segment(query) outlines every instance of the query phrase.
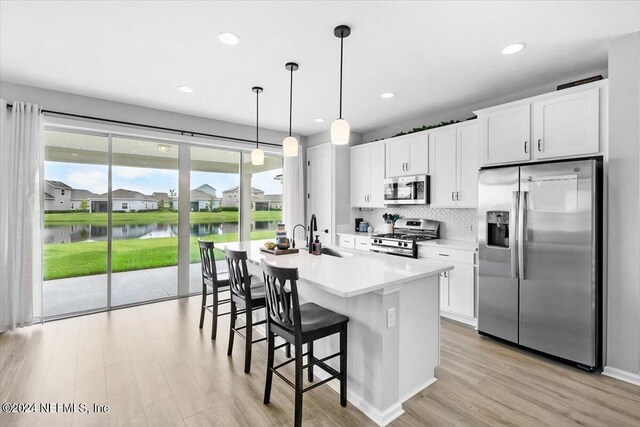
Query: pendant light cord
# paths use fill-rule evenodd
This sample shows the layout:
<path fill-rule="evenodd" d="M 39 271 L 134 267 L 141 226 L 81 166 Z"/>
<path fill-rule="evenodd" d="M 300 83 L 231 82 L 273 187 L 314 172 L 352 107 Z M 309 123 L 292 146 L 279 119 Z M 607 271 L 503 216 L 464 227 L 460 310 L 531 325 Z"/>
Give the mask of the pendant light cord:
<path fill-rule="evenodd" d="M 259 98 L 258 100 L 259 94 L 259 90 L 256 90 L 256 148 L 260 147 L 259 146 L 259 119 Z"/>
<path fill-rule="evenodd" d="M 340 62 L 340 92 L 339 119 L 342 119 L 342 85 L 343 65 L 343 50 L 344 34 L 342 38 L 341 36 L 341 50 L 340 57 L 341 55 Z"/>
<path fill-rule="evenodd" d="M 291 73 L 290 84 L 290 111 L 289 130 L 289 136 L 292 136 L 292 98 L 293 78 L 293 66 L 291 66 L 290 73 Z"/>

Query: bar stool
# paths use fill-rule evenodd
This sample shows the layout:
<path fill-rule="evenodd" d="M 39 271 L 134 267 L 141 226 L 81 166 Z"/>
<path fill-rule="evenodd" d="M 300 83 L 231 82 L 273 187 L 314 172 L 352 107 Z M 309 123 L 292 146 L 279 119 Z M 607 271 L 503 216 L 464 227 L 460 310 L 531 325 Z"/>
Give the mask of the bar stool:
<path fill-rule="evenodd" d="M 340 404 L 344 407 L 347 403 L 347 326 L 349 318 L 313 303 L 299 304 L 297 284 L 299 270 L 272 266 L 261 260 L 265 283 L 267 314 L 267 338 L 268 344 L 267 365 L 264 404 L 269 404 L 273 375 L 274 373 L 295 389 L 295 404 L 294 425 L 298 427 L 302 426 L 302 394 L 337 377 L 340 382 Z M 313 354 L 313 341 L 332 335 L 340 333 L 340 349 L 338 353 L 318 359 Z M 288 344 L 293 344 L 295 351 L 295 357 L 274 367 L 274 351 Z M 307 368 L 308 380 L 313 382 L 313 368 L 315 364 L 329 374 L 328 378 L 303 389 L 303 369 Z M 293 383 L 276 370 L 294 361 L 295 363 L 295 379 Z M 340 356 L 340 372 L 325 363 L 328 359 Z M 275 347 L 275 335 L 284 339 L 286 343 Z M 303 354 L 302 347 L 306 343 L 308 352 Z M 307 364 L 303 365 L 303 356 L 308 356 Z M 285 288 L 288 282 L 290 290 Z"/>
<path fill-rule="evenodd" d="M 223 292 L 229 291 L 229 279 L 219 280 L 218 275 L 214 252 L 214 242 L 210 241 L 205 241 L 198 239 L 201 263 L 202 279 L 202 298 L 199 328 L 203 329 L 205 310 L 213 313 L 211 339 L 215 341 L 217 334 L 217 318 L 231 313 L 228 312 L 222 313 L 218 313 L 218 306 L 224 304 L 229 303 L 231 299 L 219 299 L 219 294 Z M 207 296 L 209 292 L 209 287 L 213 296 L 213 304 L 207 306 Z"/>
<path fill-rule="evenodd" d="M 251 282 L 252 276 L 248 273 L 247 264 L 247 253 L 243 251 L 236 251 L 226 248 L 225 253 L 228 265 L 231 296 L 231 311 L 230 328 L 228 350 L 227 355 L 231 357 L 233 348 L 235 333 L 245 339 L 245 361 L 244 372 L 249 374 L 251 365 L 251 354 L 252 344 L 267 340 L 266 337 L 255 340 L 253 340 L 253 327 L 265 323 L 267 319 L 256 322 L 253 321 L 253 311 L 260 309 L 265 308 L 265 293 L 264 284 L 260 282 L 252 285 Z M 240 327 L 236 327 L 236 321 L 238 314 L 245 314 L 245 326 Z M 245 328 L 245 336 L 239 331 Z"/>

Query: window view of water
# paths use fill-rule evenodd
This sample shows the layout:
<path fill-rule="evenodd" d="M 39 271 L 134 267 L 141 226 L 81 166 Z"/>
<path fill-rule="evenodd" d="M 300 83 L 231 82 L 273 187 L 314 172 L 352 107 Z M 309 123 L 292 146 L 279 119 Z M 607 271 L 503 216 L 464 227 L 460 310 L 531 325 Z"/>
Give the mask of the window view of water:
<path fill-rule="evenodd" d="M 43 238 L 45 244 L 52 243 L 74 243 L 96 241 L 103 241 L 107 239 L 107 225 L 79 224 L 71 224 L 68 225 L 45 226 Z M 134 224 L 112 225 L 112 236 L 113 240 L 134 239 L 147 239 L 173 237 L 178 237 L 178 224 L 154 223 L 150 224 Z M 203 237 L 216 235 L 239 233 L 239 222 L 225 222 L 223 223 L 203 223 L 190 225 L 190 233 L 192 237 Z M 252 221 L 251 226 L 251 231 L 275 230 L 278 221 Z"/>

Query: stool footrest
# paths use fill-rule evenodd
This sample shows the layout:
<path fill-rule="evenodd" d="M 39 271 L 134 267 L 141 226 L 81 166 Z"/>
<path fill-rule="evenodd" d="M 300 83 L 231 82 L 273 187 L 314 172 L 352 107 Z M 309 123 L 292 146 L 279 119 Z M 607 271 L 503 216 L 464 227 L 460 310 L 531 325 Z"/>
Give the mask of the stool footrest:
<path fill-rule="evenodd" d="M 313 389 L 330 381 L 334 379 L 339 378 L 340 375 L 332 375 L 332 376 L 314 384 L 302 390 L 303 394 L 304 393 Z"/>
<path fill-rule="evenodd" d="M 280 368 L 290 363 L 295 361 L 295 358 L 290 358 L 284 362 L 270 369 L 275 370 Z M 307 352 L 302 354 L 302 357 L 306 356 L 310 353 Z M 275 351 L 275 348 L 274 349 Z"/>

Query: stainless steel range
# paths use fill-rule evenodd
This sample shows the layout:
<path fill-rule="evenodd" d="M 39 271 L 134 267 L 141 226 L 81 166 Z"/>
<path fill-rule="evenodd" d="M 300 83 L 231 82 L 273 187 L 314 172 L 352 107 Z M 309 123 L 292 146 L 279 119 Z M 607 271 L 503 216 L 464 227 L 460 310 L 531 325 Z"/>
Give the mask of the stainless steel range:
<path fill-rule="evenodd" d="M 416 258 L 418 257 L 418 247 L 417 243 L 421 241 L 435 239 L 439 239 L 439 227 L 440 223 L 437 221 L 422 219 L 409 219 L 401 218 L 396 221 L 394 228 L 394 232 L 389 234 L 381 234 L 372 236 L 370 240 L 371 251 L 391 254 L 401 256 Z"/>

